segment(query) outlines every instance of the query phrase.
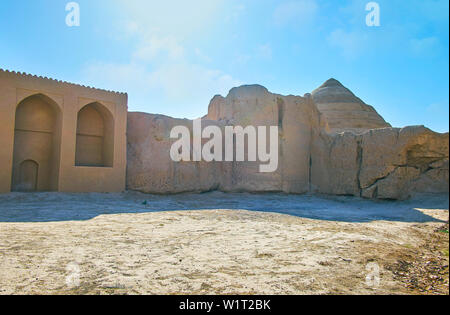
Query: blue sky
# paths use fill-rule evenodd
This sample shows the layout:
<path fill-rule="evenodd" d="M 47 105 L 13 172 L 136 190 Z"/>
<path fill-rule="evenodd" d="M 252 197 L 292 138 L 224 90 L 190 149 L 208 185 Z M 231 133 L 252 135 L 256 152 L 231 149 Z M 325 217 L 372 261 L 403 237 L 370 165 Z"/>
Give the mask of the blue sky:
<path fill-rule="evenodd" d="M 129 111 L 141 111 L 185 118 L 196 118 L 205 114 L 210 99 L 216 94 L 226 95 L 230 88 L 243 84 L 262 84 L 274 93 L 302 95 L 310 92 L 332 76 L 339 80 L 367 103 L 373 105 L 393 126 L 424 125 L 437 131 L 446 132 L 449 128 L 449 0 L 380 0 L 381 27 L 367 27 L 365 6 L 370 1 L 352 0 L 342 1 L 326 0 L 181 0 L 177 1 L 129 0 L 80 0 L 81 27 L 66 27 L 66 1 L 55 0 L 27 1 L 1 0 L 0 5 L 0 68 L 32 73 L 106 89 L 129 92 Z"/>

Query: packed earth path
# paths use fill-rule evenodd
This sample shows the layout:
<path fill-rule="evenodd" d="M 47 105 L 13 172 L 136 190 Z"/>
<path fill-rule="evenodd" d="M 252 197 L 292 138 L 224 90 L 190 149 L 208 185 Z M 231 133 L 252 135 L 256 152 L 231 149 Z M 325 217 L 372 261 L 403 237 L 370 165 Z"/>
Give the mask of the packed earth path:
<path fill-rule="evenodd" d="M 121 194 L 67 194 L 49 193 L 0 195 L 0 294 L 411 294 L 448 294 L 448 195 L 428 195 L 406 201 L 370 201 L 352 197 L 298 196 L 279 194 L 227 194 L 217 192 L 168 196 L 158 196 L 130 192 Z"/>

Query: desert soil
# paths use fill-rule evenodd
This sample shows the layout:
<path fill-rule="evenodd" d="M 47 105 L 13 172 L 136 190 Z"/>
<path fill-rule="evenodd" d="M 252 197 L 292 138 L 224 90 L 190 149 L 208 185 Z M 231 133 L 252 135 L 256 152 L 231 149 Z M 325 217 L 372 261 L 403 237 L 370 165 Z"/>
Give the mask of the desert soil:
<path fill-rule="evenodd" d="M 102 214 L 81 220 L 45 220 L 45 216 L 38 220 L 31 220 L 42 215 L 38 208 L 49 206 L 36 205 L 30 210 L 30 200 L 58 198 L 53 195 L 26 196 L 22 195 L 7 195 L 0 198 L 0 294 L 448 294 L 448 224 L 448 196 L 431 200 L 429 208 L 413 208 L 416 219 L 401 220 L 397 217 L 375 220 L 354 220 L 337 217 L 333 220 L 315 219 L 281 213 L 240 210 L 193 210 L 112 214 Z M 414 202 L 368 203 L 372 211 L 395 208 L 409 209 Z M 323 200 L 322 204 L 333 203 L 349 208 L 361 201 L 343 200 Z M 59 198 L 54 201 L 61 207 L 70 207 L 79 196 L 68 195 L 65 204 Z M 135 197 L 141 206 L 151 204 L 153 199 L 142 201 L 142 195 L 126 195 L 127 203 Z M 321 199 L 309 200 L 308 204 L 319 204 Z M 77 203 L 78 211 L 83 211 L 81 203 Z M 211 195 L 215 198 L 227 198 L 222 195 Z M 27 217 L 22 215 L 20 211 L 27 211 Z M 8 217 L 8 210 L 15 214 Z"/>

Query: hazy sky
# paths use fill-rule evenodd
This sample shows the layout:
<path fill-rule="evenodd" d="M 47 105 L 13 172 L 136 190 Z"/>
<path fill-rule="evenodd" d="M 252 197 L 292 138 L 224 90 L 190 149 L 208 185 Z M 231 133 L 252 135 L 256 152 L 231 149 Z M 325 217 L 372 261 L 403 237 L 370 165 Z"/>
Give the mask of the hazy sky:
<path fill-rule="evenodd" d="M 80 0 L 80 27 L 67 27 L 65 6 L 69 1 L 53 0 L 27 1 L 1 0 L 0 5 L 0 67 L 128 93 L 130 111 L 142 111 L 186 118 L 196 118 L 205 114 L 210 99 L 216 94 L 226 95 L 231 87 L 246 84 L 262 84 L 274 93 L 302 95 L 310 92 L 332 76 L 339 80 L 367 103 L 372 105 L 395 127 L 423 124 L 437 131 L 448 131 L 449 127 L 449 0 L 379 0 L 381 21 L 381 27 L 367 27 L 365 5 L 370 1 L 352 0 L 344 1 L 326 0 L 181 0 L 177 1 L 127 0 Z"/>

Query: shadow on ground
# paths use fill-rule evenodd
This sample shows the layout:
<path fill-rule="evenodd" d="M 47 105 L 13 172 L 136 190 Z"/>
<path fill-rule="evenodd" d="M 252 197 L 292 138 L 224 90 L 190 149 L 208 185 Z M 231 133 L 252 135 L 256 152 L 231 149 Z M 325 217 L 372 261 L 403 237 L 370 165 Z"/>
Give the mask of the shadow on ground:
<path fill-rule="evenodd" d="M 449 199 L 447 195 L 428 195 L 406 201 L 374 201 L 351 197 L 323 197 L 304 195 L 229 193 L 214 192 L 199 194 L 184 194 L 168 196 L 148 195 L 135 192 L 128 192 L 120 194 L 99 194 L 95 193 L 81 194 L 53 193 L 13 193 L 0 196 L 0 222 L 44 222 L 89 220 L 101 215 L 109 214 L 144 213 L 165 211 L 226 209 L 227 210 L 245 210 L 280 213 L 304 218 L 333 221 L 352 222 L 367 222 L 379 220 L 405 222 L 441 222 L 416 209 L 437 209 L 448 210 Z"/>

